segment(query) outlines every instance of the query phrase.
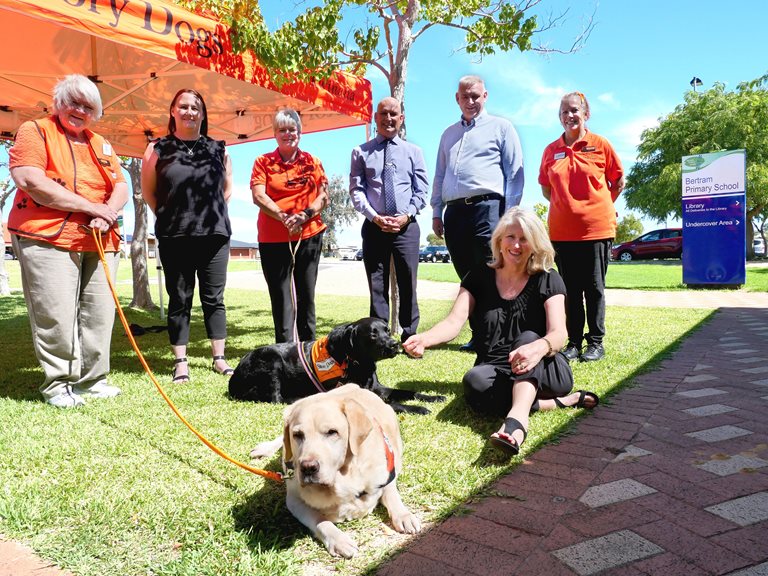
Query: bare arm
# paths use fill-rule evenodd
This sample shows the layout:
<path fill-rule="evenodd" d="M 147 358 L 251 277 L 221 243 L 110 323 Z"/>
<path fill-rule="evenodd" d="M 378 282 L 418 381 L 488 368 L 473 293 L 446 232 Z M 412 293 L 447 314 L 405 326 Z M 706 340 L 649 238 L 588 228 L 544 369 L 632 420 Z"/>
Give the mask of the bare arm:
<path fill-rule="evenodd" d="M 328 205 L 329 199 L 327 182 L 320 186 L 317 197 L 308 205 L 308 209 L 312 212 L 312 216 L 307 215 L 303 210 L 290 215 L 283 221 L 288 228 L 291 234 L 297 234 L 302 226 L 311 219 L 315 215 L 319 213 Z"/>
<path fill-rule="evenodd" d="M 157 155 L 154 151 L 154 143 L 149 143 L 142 158 L 141 175 L 141 179 L 142 197 L 153 213 L 156 213 L 157 202 L 156 191 L 156 167 Z"/>
<path fill-rule="evenodd" d="M 551 187 L 542 185 L 541 188 L 543 197 L 548 201 L 552 200 L 551 199 Z"/>
<path fill-rule="evenodd" d="M 546 300 L 544 306 L 546 316 L 547 332 L 544 337 L 511 351 L 509 355 L 509 361 L 514 372 L 525 372 L 535 366 L 546 356 L 550 354 L 550 346 L 553 353 L 559 351 L 565 344 L 567 337 L 565 305 L 565 295 L 557 294 Z"/>
<path fill-rule="evenodd" d="M 251 188 L 253 201 L 265 215 L 281 222 L 284 222 L 288 215 L 280 209 L 278 205 L 266 194 L 266 185 L 262 184 L 256 184 Z"/>
<path fill-rule="evenodd" d="M 225 175 L 224 190 L 223 190 L 225 202 L 229 202 L 232 194 L 233 184 L 232 163 L 231 158 L 229 154 L 225 152 Z"/>
<path fill-rule="evenodd" d="M 411 336 L 403 345 L 408 354 L 419 357 L 423 355 L 425 349 L 454 339 L 458 334 L 471 313 L 475 303 L 474 298 L 469 291 L 462 287 L 459 292 L 452 308 L 447 317 L 425 332 Z"/>
<path fill-rule="evenodd" d="M 17 188 L 25 191 L 36 203 L 65 212 L 74 212 L 83 213 L 95 218 L 100 218 L 110 226 L 117 220 L 118 211 L 108 204 L 95 203 L 67 189 L 48 177 L 42 168 L 30 166 L 20 166 L 11 169 L 11 175 Z"/>
<path fill-rule="evenodd" d="M 618 178 L 612 181 L 608 181 L 608 185 L 611 191 L 611 196 L 614 203 L 623 190 L 625 186 L 625 180 L 623 175 Z"/>

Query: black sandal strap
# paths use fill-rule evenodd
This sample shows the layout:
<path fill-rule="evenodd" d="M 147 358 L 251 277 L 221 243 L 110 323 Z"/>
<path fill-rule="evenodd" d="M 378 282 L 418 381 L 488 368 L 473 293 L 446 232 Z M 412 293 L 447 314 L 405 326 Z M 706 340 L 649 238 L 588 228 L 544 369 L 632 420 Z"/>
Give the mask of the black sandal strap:
<path fill-rule="evenodd" d="M 187 357 L 180 357 L 182 358 L 177 358 L 174 360 L 174 364 L 180 364 L 178 363 L 188 362 L 188 361 Z"/>
<path fill-rule="evenodd" d="M 219 360 L 224 360 L 227 358 L 223 355 L 215 355 L 212 357 L 214 361 Z"/>
<path fill-rule="evenodd" d="M 504 421 L 504 428 L 503 433 L 511 437 L 514 432 L 520 430 L 524 433 L 523 442 L 527 437 L 527 432 L 524 426 L 516 419 L 511 417 L 507 417 Z"/>

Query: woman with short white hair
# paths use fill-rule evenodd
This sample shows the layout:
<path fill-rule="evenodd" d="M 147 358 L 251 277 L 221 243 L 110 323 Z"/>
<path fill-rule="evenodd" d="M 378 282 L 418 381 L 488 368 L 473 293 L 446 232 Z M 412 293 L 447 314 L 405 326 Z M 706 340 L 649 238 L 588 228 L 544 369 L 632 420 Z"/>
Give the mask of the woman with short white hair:
<path fill-rule="evenodd" d="M 273 127 L 278 146 L 276 150 L 258 157 L 254 164 L 251 179 L 251 189 L 254 203 L 260 208 L 257 224 L 259 247 L 263 271 L 270 295 L 276 343 L 315 340 L 315 288 L 325 226 L 319 215 L 328 204 L 327 179 L 321 161 L 299 149 L 302 125 L 300 116 L 293 108 L 277 111 L 273 121 Z M 292 282 L 296 291 L 292 297 Z"/>
<path fill-rule="evenodd" d="M 128 199 L 128 189 L 117 156 L 108 141 L 90 130 L 90 125 L 101 117 L 102 105 L 98 87 L 83 75 L 69 75 L 55 85 L 51 117 L 26 122 L 19 127 L 14 145 L 9 152 L 11 175 L 18 189 L 9 215 L 8 228 L 13 236 L 13 247 L 21 266 L 23 287 L 31 324 L 33 345 L 45 377 L 40 390 L 47 403 L 57 407 L 69 408 L 83 405 L 86 397 L 107 398 L 119 395 L 120 389 L 107 383 L 110 366 L 110 346 L 114 315 L 114 304 L 91 231 L 94 227 L 104 234 L 103 243 L 113 280 L 117 269 L 120 238 L 116 220 Z"/>

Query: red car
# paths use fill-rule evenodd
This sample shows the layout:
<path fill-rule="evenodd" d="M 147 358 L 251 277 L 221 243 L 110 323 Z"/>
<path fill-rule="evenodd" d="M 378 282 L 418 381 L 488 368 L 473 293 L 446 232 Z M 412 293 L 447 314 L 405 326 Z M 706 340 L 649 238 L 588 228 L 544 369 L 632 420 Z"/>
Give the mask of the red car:
<path fill-rule="evenodd" d="M 649 232 L 629 242 L 613 245 L 611 253 L 612 259 L 627 262 L 639 259 L 666 258 L 680 258 L 682 253 L 682 228 L 669 228 Z"/>

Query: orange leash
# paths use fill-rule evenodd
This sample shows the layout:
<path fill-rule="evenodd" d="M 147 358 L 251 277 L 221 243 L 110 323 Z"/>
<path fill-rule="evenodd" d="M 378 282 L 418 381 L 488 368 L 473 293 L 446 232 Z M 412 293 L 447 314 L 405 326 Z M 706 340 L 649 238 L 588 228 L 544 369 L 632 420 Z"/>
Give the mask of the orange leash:
<path fill-rule="evenodd" d="M 143 367 L 161 395 L 174 413 L 191 432 L 199 438 L 201 442 L 222 458 L 239 467 L 254 474 L 279 482 L 283 481 L 282 473 L 259 469 L 238 461 L 225 453 L 206 438 L 186 420 L 165 392 L 151 370 L 136 342 L 120 304 L 106 260 L 101 238 L 101 232 L 92 227 L 91 231 L 95 241 L 101 262 L 105 270 L 105 274 L 115 303 L 118 314 L 127 336 Z"/>

